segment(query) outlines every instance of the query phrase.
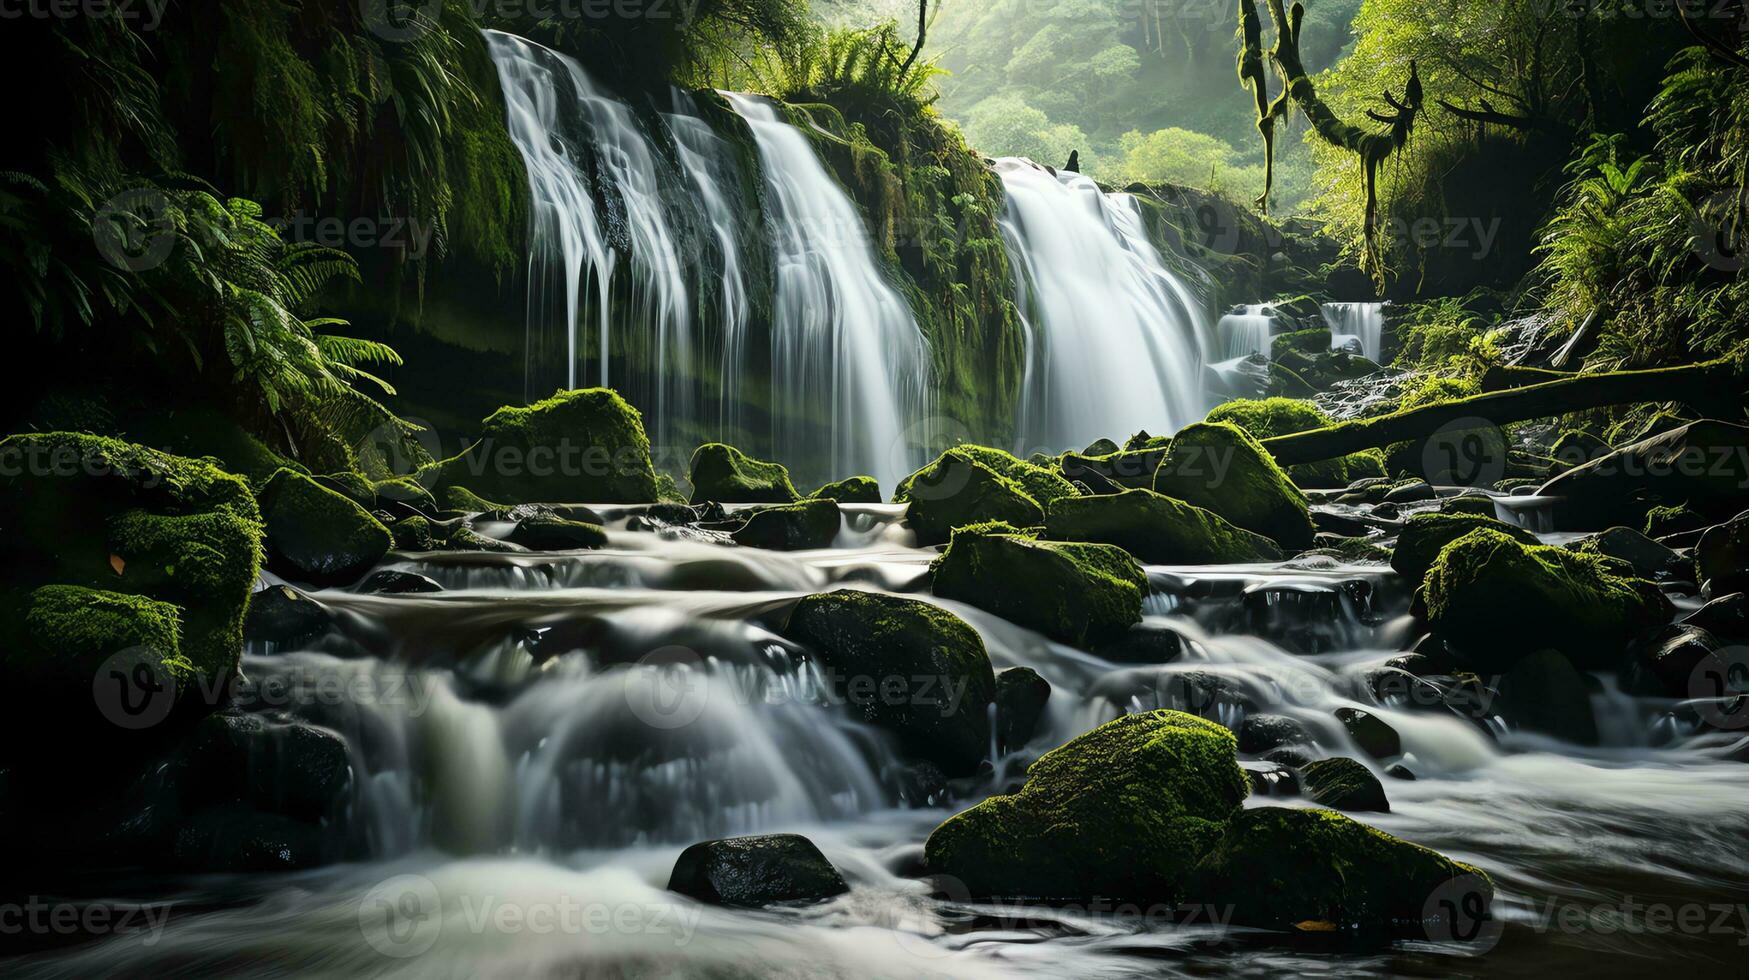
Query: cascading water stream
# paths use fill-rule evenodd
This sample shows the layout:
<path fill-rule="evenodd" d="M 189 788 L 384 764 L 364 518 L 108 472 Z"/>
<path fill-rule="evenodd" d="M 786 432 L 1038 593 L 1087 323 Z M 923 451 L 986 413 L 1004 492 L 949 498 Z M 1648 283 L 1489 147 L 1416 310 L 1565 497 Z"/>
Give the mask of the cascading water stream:
<path fill-rule="evenodd" d="M 1333 348 L 1339 346 L 1351 338 L 1358 340 L 1363 356 L 1378 362 L 1382 352 L 1383 314 L 1383 303 L 1326 303 L 1321 306 L 1320 311 L 1329 328 Z"/>
<path fill-rule="evenodd" d="M 923 441 L 906 428 L 929 417 L 931 355 L 908 307 L 883 274 L 861 215 L 819 160 L 806 135 L 780 118 L 771 104 L 749 95 L 728 93 L 729 100 L 751 128 L 759 151 L 767 197 L 766 227 L 771 239 L 775 277 L 771 346 L 774 441 L 784 459 L 830 459 L 835 473 L 867 472 L 889 487 L 914 470 L 920 461 L 910 444 Z"/>
<path fill-rule="evenodd" d="M 1271 355 L 1271 339 L 1274 323 L 1273 308 L 1267 305 L 1245 305 L 1242 313 L 1231 313 L 1223 316 L 1217 324 L 1216 332 L 1220 342 L 1220 360 L 1246 357 L 1253 354 Z"/>
<path fill-rule="evenodd" d="M 1201 371 L 1208 331 L 1202 304 L 1163 263 L 1146 235 L 1138 205 L 1129 195 L 1105 195 L 1091 179 L 1072 173 L 1053 174 L 1025 159 L 1005 158 L 995 163 L 1008 197 L 1002 228 L 1015 276 L 1016 297 L 1027 334 L 1025 385 L 1020 397 L 1019 441 L 1023 449 L 1079 447 L 1099 438 L 1120 438 L 1136 430 L 1171 431 L 1198 418 L 1204 406 Z"/>

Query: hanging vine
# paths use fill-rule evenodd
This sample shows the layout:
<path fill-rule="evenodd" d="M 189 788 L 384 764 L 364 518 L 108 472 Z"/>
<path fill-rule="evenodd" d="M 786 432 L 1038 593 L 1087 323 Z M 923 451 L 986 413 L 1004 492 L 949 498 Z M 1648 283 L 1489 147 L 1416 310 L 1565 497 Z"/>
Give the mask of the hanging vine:
<path fill-rule="evenodd" d="M 1276 41 L 1266 54 L 1282 86 L 1281 94 L 1270 100 L 1262 39 L 1262 24 L 1256 0 L 1239 0 L 1239 39 L 1238 70 L 1242 85 L 1252 92 L 1258 109 L 1257 125 L 1265 144 L 1266 163 L 1265 190 L 1256 205 L 1266 214 L 1274 176 L 1274 132 L 1277 119 L 1286 119 L 1290 103 L 1297 106 L 1321 140 L 1356 154 L 1363 168 L 1366 188 L 1366 205 L 1362 267 L 1383 288 L 1383 265 L 1378 243 L 1379 220 L 1376 181 L 1379 164 L 1406 145 L 1422 106 L 1423 92 L 1416 64 L 1412 60 L 1410 76 L 1400 99 L 1387 89 L 1382 95 L 1391 112 L 1367 111 L 1368 118 L 1389 128 L 1383 132 L 1371 131 L 1340 119 L 1318 95 L 1300 57 L 1300 32 L 1306 11 L 1302 2 L 1295 2 L 1289 13 L 1282 0 L 1267 0 Z"/>

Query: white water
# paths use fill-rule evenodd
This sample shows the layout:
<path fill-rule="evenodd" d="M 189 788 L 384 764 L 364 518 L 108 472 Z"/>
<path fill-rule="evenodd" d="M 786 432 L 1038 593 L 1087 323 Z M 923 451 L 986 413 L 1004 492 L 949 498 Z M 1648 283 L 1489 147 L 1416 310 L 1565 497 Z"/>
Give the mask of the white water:
<path fill-rule="evenodd" d="M 1346 338 L 1357 338 L 1360 342 L 1364 356 L 1378 362 L 1382 352 L 1383 303 L 1326 303 L 1321 306 L 1320 311 L 1330 330 L 1333 348 L 1340 345 Z"/>
<path fill-rule="evenodd" d="M 1100 438 L 1120 439 L 1135 430 L 1172 431 L 1200 417 L 1204 405 L 1201 371 L 1209 331 L 1201 302 L 1163 263 L 1145 233 L 1137 203 L 1126 194 L 1105 195 L 1091 179 L 1073 173 L 1052 174 L 1028 160 L 1007 158 L 995 163 L 1007 196 L 1003 233 L 1014 272 L 1017 303 L 1027 332 L 1025 379 L 1019 415 L 1019 443 L 1026 449 L 1080 447 Z"/>
<path fill-rule="evenodd" d="M 1246 305 L 1243 313 L 1223 315 L 1217 325 L 1217 334 L 1221 341 L 1220 360 L 1246 357 L 1255 353 L 1270 357 L 1272 329 L 1274 324 L 1273 309 L 1266 305 Z"/>
<path fill-rule="evenodd" d="M 890 487 L 922 462 L 909 444 L 921 441 L 907 428 L 929 417 L 931 361 L 928 349 L 906 303 L 885 277 L 858 210 L 820 162 L 806 136 L 781 119 L 770 104 L 752 96 L 730 93 L 729 99 L 751 128 L 759 150 L 767 196 L 766 230 L 771 240 L 776 278 L 771 342 L 772 392 L 776 444 L 783 459 L 830 458 L 832 473 L 868 473 Z"/>

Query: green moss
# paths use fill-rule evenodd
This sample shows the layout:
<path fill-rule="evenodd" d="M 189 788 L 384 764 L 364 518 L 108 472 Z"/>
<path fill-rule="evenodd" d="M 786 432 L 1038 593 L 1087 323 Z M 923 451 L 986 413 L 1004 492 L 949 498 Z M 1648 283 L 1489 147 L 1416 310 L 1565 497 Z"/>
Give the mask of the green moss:
<path fill-rule="evenodd" d="M 262 528 L 260 512 L 246 482 L 207 461 L 174 456 L 113 439 L 65 432 L 12 436 L 0 442 L 0 505 L 0 574 L 12 590 L 31 589 L 49 582 L 153 599 L 179 609 L 179 651 L 205 680 L 220 681 L 234 672 L 241 649 L 241 624 L 260 563 Z"/>
<path fill-rule="evenodd" d="M 389 500 L 397 501 L 416 507 L 434 511 L 439 509 L 437 501 L 430 490 L 413 477 L 397 477 L 373 482 L 369 486 L 376 501 Z"/>
<path fill-rule="evenodd" d="M 1047 534 L 1056 540 L 1110 544 L 1123 548 L 1142 561 L 1154 564 L 1219 564 L 1278 560 L 1282 555 L 1272 540 L 1234 526 L 1214 513 L 1147 490 L 1130 490 L 1118 494 L 1062 499 L 1050 506 L 1046 522 Z"/>
<path fill-rule="evenodd" d="M 781 550 L 804 550 L 826 548 L 834 542 L 842 523 L 838 503 L 834 500 L 827 499 L 763 508 L 753 513 L 742 527 L 732 533 L 733 540 L 744 546 Z"/>
<path fill-rule="evenodd" d="M 1655 538 L 1687 531 L 1698 530 L 1707 526 L 1708 521 L 1685 504 L 1655 506 L 1647 511 L 1643 531 L 1647 536 Z"/>
<path fill-rule="evenodd" d="M 881 503 L 883 498 L 877 481 L 867 476 L 853 476 L 840 481 L 826 484 L 810 495 L 812 499 L 831 499 L 841 504 L 850 503 Z"/>
<path fill-rule="evenodd" d="M 1447 545 L 1433 562 L 1423 586 L 1428 619 L 1434 630 L 1466 658 L 1486 669 L 1504 669 L 1524 655 L 1546 648 L 1559 649 L 1581 667 L 1614 667 L 1632 636 L 1669 618 L 1669 603 L 1650 582 L 1614 574 L 1612 560 L 1552 546 L 1526 544 L 1497 529 L 1477 528 Z"/>
<path fill-rule="evenodd" d="M 1279 360 L 1285 355 L 1290 352 L 1306 355 L 1317 355 L 1328 354 L 1331 349 L 1331 335 L 1327 329 L 1306 329 L 1277 335 L 1271 340 L 1271 356 L 1273 360 Z"/>
<path fill-rule="evenodd" d="M 301 474 L 283 469 L 269 480 L 259 497 L 265 522 L 269 567 L 285 577 L 322 586 L 344 585 L 355 580 L 381 559 L 394 542 L 388 529 L 355 502 Z"/>
<path fill-rule="evenodd" d="M 1206 422 L 1227 422 L 1238 426 L 1259 440 L 1330 426 L 1335 421 L 1310 401 L 1298 398 L 1272 397 L 1263 399 L 1238 399 L 1229 401 L 1211 410 L 1205 418 Z M 1355 480 L 1384 475 L 1384 460 L 1381 451 L 1369 450 L 1346 457 L 1291 466 L 1286 471 L 1295 484 L 1302 487 L 1331 488 L 1346 487 Z"/>
<path fill-rule="evenodd" d="M 1491 504 L 1489 516 L 1448 512 L 1417 514 L 1407 520 L 1399 534 L 1392 558 L 1392 567 L 1412 588 L 1418 587 L 1439 554 L 1448 544 L 1479 528 L 1492 529 L 1522 544 L 1534 545 L 1540 542 L 1532 532 L 1494 519 Z"/>
<path fill-rule="evenodd" d="M 1376 776 L 1362 764 L 1352 759 L 1337 757 L 1316 760 L 1301 768 L 1302 782 L 1306 795 L 1312 802 L 1338 810 L 1388 812 L 1389 805 L 1382 785 Z"/>
<path fill-rule="evenodd" d="M 1290 550 L 1309 547 L 1314 533 L 1306 497 L 1255 438 L 1230 423 L 1196 423 L 1178 433 L 1156 473 L 1153 490 L 1215 512 L 1234 525 L 1268 536 Z"/>
<path fill-rule="evenodd" d="M 693 488 L 692 502 L 747 503 L 789 503 L 802 499 L 792 484 L 787 468 L 780 464 L 753 459 L 732 446 L 720 443 L 710 443 L 698 447 L 691 459 L 690 478 Z"/>
<path fill-rule="evenodd" d="M 938 544 L 947 541 L 954 528 L 991 520 L 1001 520 L 1024 528 L 1043 524 L 1044 513 L 1038 502 L 1025 492 L 1024 488 L 974 459 L 971 455 L 957 450 L 950 450 L 904 481 L 895 495 L 895 500 L 908 503 L 907 520 L 922 545 Z"/>
<path fill-rule="evenodd" d="M 956 453 L 968 458 L 1017 485 L 1022 492 L 1043 507 L 1058 499 L 1079 495 L 1079 490 L 1059 473 L 1028 461 L 1022 460 L 1003 450 L 968 443 L 960 445 L 944 454 Z M 912 499 L 912 488 L 915 481 L 931 470 L 927 467 L 902 481 L 896 489 L 894 502 L 905 502 Z"/>
<path fill-rule="evenodd" d="M 1428 910 L 1439 908 L 1435 898 L 1449 890 L 1456 901 L 1471 889 L 1484 906 L 1492 899 L 1493 887 L 1486 873 L 1328 810 L 1262 807 L 1241 811 L 1196 868 L 1194 887 L 1199 900 L 1220 906 L 1230 904 L 1236 924 L 1273 928 L 1400 930 L 1420 934 Z"/>
<path fill-rule="evenodd" d="M 7 600 L 3 621 L 6 634 L 0 660 L 8 677 L 29 682 L 31 697 L 74 697 L 89 700 L 96 672 L 111 656 L 136 647 L 161 672 L 160 676 L 183 688 L 213 670 L 213 665 L 199 666 L 181 651 L 180 607 L 143 596 L 68 585 L 50 585 L 37 588 L 20 601 Z"/>
<path fill-rule="evenodd" d="M 1120 486 L 1132 489 L 1152 489 L 1156 471 L 1170 443 L 1166 441 L 1163 445 L 1121 451 L 1103 456 L 1092 456 L 1070 453 L 1064 454 L 1059 464 L 1065 476 L 1078 478 L 1081 471 L 1090 471 Z"/>
<path fill-rule="evenodd" d="M 978 632 L 953 614 L 927 602 L 884 594 L 846 589 L 804 597 L 793 609 L 782 632 L 785 637 L 806 647 L 827 669 L 839 697 L 859 716 L 896 734 L 907 753 L 936 762 L 949 776 L 974 773 L 988 752 L 990 736 L 988 710 L 996 689 L 993 670 Z M 909 687 L 901 698 L 879 695 L 881 681 L 896 677 Z"/>
<path fill-rule="evenodd" d="M 390 526 L 394 548 L 400 551 L 421 552 L 434 550 L 436 544 L 430 521 L 421 516 L 408 516 Z"/>
<path fill-rule="evenodd" d="M 477 514 L 491 513 L 507 509 L 505 505 L 486 500 L 464 486 L 447 486 L 441 490 L 440 495 L 444 509 Z"/>
<path fill-rule="evenodd" d="M 1043 541 L 990 528 L 973 526 L 956 529 L 945 552 L 932 564 L 934 594 L 966 602 L 1065 643 L 1084 647 L 1116 639 L 1141 618 L 1141 601 L 1149 586 L 1144 572 L 1124 550 L 1110 545 Z"/>
<path fill-rule="evenodd" d="M 665 473 L 658 473 L 656 477 L 657 489 L 657 502 L 684 504 L 688 502 L 686 496 L 681 490 L 673 477 Z"/>
<path fill-rule="evenodd" d="M 925 844 L 927 865 L 958 878 L 973 895 L 1071 900 L 1093 898 L 1173 903 L 1193 897 L 1186 881 L 1200 856 L 1216 845 L 1247 793 L 1246 780 L 1236 761 L 1236 739 L 1223 727 L 1176 711 L 1152 711 L 1113 720 L 1044 755 L 1030 767 L 1025 785 L 1017 794 L 992 797 L 942 823 Z"/>
<path fill-rule="evenodd" d="M 1461 515 L 1495 519 L 1497 511 L 1492 499 L 1486 496 L 1474 495 L 1463 495 L 1446 500 L 1441 505 L 1440 513 L 1448 515 Z"/>
<path fill-rule="evenodd" d="M 458 456 L 435 464 L 420 474 L 420 482 L 433 488 L 441 498 L 443 489 L 463 485 L 481 496 L 511 503 L 643 503 L 657 500 L 657 483 L 641 415 L 617 393 L 607 388 L 560 391 L 551 397 L 526 407 L 504 406 L 484 420 L 482 438 Z"/>

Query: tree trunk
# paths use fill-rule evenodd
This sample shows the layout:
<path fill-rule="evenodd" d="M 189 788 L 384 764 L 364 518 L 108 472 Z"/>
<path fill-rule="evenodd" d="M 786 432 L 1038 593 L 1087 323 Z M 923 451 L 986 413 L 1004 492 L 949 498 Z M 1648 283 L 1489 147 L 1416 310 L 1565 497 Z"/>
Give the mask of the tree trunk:
<path fill-rule="evenodd" d="M 1319 429 L 1267 439 L 1262 442 L 1280 465 L 1288 466 L 1341 457 L 1362 450 L 1425 438 L 1450 425 L 1469 422 L 1475 427 L 1496 426 L 1613 405 L 1671 401 L 1687 403 L 1706 416 L 1732 419 L 1741 414 L 1742 373 L 1734 358 L 1723 358 L 1680 367 L 1583 375 L 1447 401 L 1381 417 L 1354 420 Z"/>

